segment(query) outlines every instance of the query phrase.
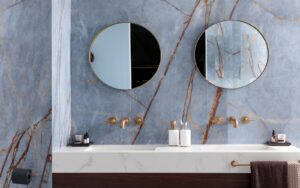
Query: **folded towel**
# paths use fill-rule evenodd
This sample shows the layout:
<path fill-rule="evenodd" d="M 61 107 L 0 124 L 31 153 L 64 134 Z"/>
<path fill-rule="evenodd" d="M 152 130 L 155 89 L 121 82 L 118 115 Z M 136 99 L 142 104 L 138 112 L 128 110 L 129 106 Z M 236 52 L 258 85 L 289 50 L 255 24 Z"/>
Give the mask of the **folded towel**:
<path fill-rule="evenodd" d="M 255 162 L 251 162 L 251 182 L 252 188 L 287 188 L 288 186 L 288 166 L 287 162 L 273 161 L 257 161 Z"/>
<path fill-rule="evenodd" d="M 289 184 L 288 188 L 300 188 L 300 165 L 297 163 L 289 163 L 288 166 L 288 186 Z"/>

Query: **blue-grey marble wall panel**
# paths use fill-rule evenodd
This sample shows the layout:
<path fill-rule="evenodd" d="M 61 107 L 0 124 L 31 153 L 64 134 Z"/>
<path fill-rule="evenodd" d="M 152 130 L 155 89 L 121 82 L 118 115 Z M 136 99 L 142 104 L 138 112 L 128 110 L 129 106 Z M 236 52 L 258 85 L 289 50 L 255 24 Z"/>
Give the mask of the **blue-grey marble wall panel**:
<path fill-rule="evenodd" d="M 51 154 L 51 49 L 51 1 L 30 0 L 18 1 L 5 0 L 0 2 L 0 107 L 0 187 L 25 187 L 13 184 L 10 180 L 13 168 L 30 168 L 37 175 L 32 178 L 32 180 L 28 187 L 51 187 L 51 163 L 48 159 L 48 155 Z"/>
<path fill-rule="evenodd" d="M 300 29 L 299 21 L 300 17 L 299 9 L 300 3 L 296 0 L 286 0 L 278 2 L 250 0 L 231 0 L 225 1 L 209 0 L 205 1 L 191 0 L 130 0 L 126 1 L 116 0 L 89 1 L 79 0 L 72 0 L 71 40 L 72 134 L 88 131 L 96 144 L 138 144 L 167 143 L 167 133 L 170 121 L 184 119 L 190 123 L 193 133 L 192 137 L 193 143 L 262 143 L 269 139 L 272 129 L 286 133 L 290 141 L 300 147 L 300 139 L 297 133 L 300 129 L 298 116 L 300 112 L 296 105 L 300 102 L 300 92 L 296 89 L 300 81 L 297 76 L 300 65 L 297 61 L 299 57 L 299 46 L 300 38 L 296 35 Z M 197 38 L 208 26 L 218 22 L 231 19 L 245 21 L 258 28 L 266 38 L 270 52 L 269 62 L 265 71 L 258 80 L 246 87 L 234 90 L 223 90 L 207 83 L 195 67 L 194 56 L 194 48 Z M 159 41 L 162 53 L 162 61 L 158 71 L 152 80 L 139 88 L 127 91 L 122 91 L 111 88 L 102 83 L 93 73 L 88 63 L 88 46 L 95 34 L 106 26 L 118 22 L 132 22 L 137 23 L 149 29 Z M 243 115 L 249 115 L 253 121 L 246 125 L 240 124 L 239 128 L 235 129 L 227 122 L 222 126 L 212 126 L 212 119 L 216 116 L 223 116 L 226 120 L 229 115 L 233 115 L 240 120 Z M 111 116 L 115 116 L 119 119 L 128 115 L 132 120 L 137 115 L 144 117 L 145 121 L 142 127 L 136 126 L 132 122 L 126 129 L 121 129 L 117 126 L 108 126 L 107 119 Z"/>
<path fill-rule="evenodd" d="M 52 0 L 52 60 L 52 81 L 53 85 L 52 90 L 52 103 L 53 111 L 52 118 L 53 116 L 52 127 L 52 136 L 53 144 L 52 150 L 55 151 L 59 150 L 60 147 L 67 145 L 68 139 L 70 134 L 71 126 L 71 90 L 70 79 L 71 75 L 70 68 L 70 41 L 71 33 L 70 35 L 71 17 L 71 0 Z"/>

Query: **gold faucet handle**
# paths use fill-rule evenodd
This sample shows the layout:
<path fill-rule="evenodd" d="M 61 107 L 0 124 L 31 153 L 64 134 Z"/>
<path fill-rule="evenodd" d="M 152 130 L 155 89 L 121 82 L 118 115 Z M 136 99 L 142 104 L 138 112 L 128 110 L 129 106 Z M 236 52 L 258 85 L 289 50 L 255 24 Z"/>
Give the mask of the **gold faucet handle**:
<path fill-rule="evenodd" d="M 108 123 L 111 125 L 115 125 L 117 123 L 117 119 L 114 115 L 112 118 L 111 116 L 108 120 Z"/>
<path fill-rule="evenodd" d="M 135 124 L 140 126 L 141 125 L 144 123 L 143 118 L 139 116 L 138 115 L 135 119 Z"/>
<path fill-rule="evenodd" d="M 127 125 L 128 125 L 130 121 L 129 117 L 126 117 L 122 119 L 121 122 L 120 126 L 123 130 L 126 126 Z"/>
<path fill-rule="evenodd" d="M 223 117 L 219 116 L 217 116 L 213 118 L 212 123 L 214 124 L 221 125 L 225 122 L 224 121 Z"/>
<path fill-rule="evenodd" d="M 243 124 L 247 124 L 251 121 L 249 116 L 243 116 L 241 119 Z"/>

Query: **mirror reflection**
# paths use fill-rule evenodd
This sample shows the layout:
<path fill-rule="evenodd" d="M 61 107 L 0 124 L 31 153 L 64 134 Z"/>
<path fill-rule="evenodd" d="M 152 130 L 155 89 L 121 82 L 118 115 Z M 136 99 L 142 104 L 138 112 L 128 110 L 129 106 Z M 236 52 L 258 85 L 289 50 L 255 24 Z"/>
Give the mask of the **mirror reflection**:
<path fill-rule="evenodd" d="M 224 88 L 237 88 L 245 86 L 253 82 L 262 74 L 266 67 L 268 59 L 268 48 L 265 40 L 259 31 L 252 26 L 246 23 L 238 21 L 225 21 L 213 25 L 205 30 L 205 31 L 198 40 L 195 51 L 195 58 L 197 66 L 202 74 L 206 79 L 208 81 L 216 86 Z"/>
<path fill-rule="evenodd" d="M 160 64 L 161 54 L 159 45 L 153 34 L 143 27 L 132 23 L 118 23 L 104 29 L 97 34 L 92 42 L 89 52 L 89 62 L 94 72 L 101 81 L 110 86 L 119 89 L 130 89 L 138 87 L 144 84 L 152 78 L 156 72 Z"/>

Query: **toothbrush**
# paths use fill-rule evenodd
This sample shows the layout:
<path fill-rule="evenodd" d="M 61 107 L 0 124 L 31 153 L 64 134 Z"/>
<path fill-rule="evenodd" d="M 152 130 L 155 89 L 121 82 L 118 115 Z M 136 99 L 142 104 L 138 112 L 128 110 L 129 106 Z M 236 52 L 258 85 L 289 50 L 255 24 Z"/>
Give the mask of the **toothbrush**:
<path fill-rule="evenodd" d="M 187 129 L 187 122 L 183 122 L 181 119 L 180 123 L 181 125 L 181 129 Z"/>

